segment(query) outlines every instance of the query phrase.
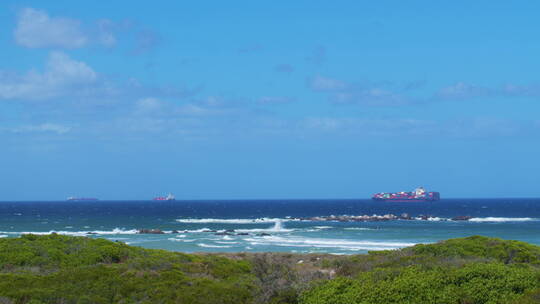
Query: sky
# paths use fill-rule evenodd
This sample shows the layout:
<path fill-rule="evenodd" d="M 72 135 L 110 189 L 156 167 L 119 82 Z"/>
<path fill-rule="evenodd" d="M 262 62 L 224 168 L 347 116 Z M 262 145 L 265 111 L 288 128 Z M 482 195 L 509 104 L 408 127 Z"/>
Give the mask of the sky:
<path fill-rule="evenodd" d="M 540 197 L 540 35 L 540 2 L 532 1 L 285 1 L 58 1 L 24 1 L 2 0 L 0 6 L 0 200 L 61 200 L 69 196 L 97 197 L 101 199 L 147 199 L 172 192 L 179 199 L 236 199 L 369 198 L 373 192 L 411 190 L 418 186 L 441 192 L 442 198 Z"/>

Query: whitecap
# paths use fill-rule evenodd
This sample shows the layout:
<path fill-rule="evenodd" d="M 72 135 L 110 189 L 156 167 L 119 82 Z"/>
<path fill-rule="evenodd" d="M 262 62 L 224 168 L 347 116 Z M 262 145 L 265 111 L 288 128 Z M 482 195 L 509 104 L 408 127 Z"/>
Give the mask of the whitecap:
<path fill-rule="evenodd" d="M 521 218 L 515 217 L 517 218 L 501 217 L 486 217 L 482 218 L 480 217 L 477 217 L 469 219 L 470 222 L 517 222 L 534 221 L 538 220 L 538 219 L 526 217 Z"/>
<path fill-rule="evenodd" d="M 8 237 L 8 235 L 0 235 L 0 238 L 4 238 Z"/>
<path fill-rule="evenodd" d="M 448 219 L 437 217 L 429 217 L 425 219 L 419 217 L 417 217 L 413 219 L 417 220 L 422 221 L 445 221 Z"/>
<path fill-rule="evenodd" d="M 54 233 L 62 235 L 77 236 L 101 235 L 108 235 L 131 234 L 137 234 L 138 230 L 135 229 L 127 230 L 119 228 L 114 229 L 109 231 L 103 231 L 99 230 L 93 231 L 57 231 L 53 230 L 47 231 L 33 231 L 27 232 L 29 231 L 17 232 L 1 232 L 3 233 L 19 235 L 27 234 L 42 235 L 48 235 Z"/>
<path fill-rule="evenodd" d="M 231 219 L 209 218 L 198 219 L 190 218 L 185 219 L 176 219 L 177 222 L 186 223 L 211 223 L 234 224 L 250 224 L 267 223 L 271 223 L 281 221 L 295 221 L 295 219 L 289 218 L 267 218 L 245 219 Z"/>
<path fill-rule="evenodd" d="M 212 245 L 203 243 L 199 243 L 196 245 L 200 247 L 211 248 L 229 248 L 233 246 L 217 245 Z"/>
<path fill-rule="evenodd" d="M 196 240 L 194 239 L 183 239 L 173 238 L 169 238 L 166 240 L 178 242 L 182 242 L 186 243 L 193 242 Z"/>
<path fill-rule="evenodd" d="M 362 240 L 358 241 L 354 240 L 334 239 L 293 237 L 288 238 L 277 236 L 263 236 L 265 237 L 251 238 L 246 238 L 245 241 L 247 241 L 252 245 L 278 246 L 285 247 L 306 247 L 329 248 L 337 248 L 345 250 L 383 250 L 396 249 L 415 245 L 417 243 L 405 242 L 381 241 L 370 241 Z"/>
<path fill-rule="evenodd" d="M 284 227 L 281 220 L 279 220 L 275 222 L 274 226 L 264 229 L 235 229 L 236 232 L 249 233 L 254 233 L 261 232 L 259 233 L 265 232 L 265 233 L 269 232 L 276 233 L 290 232 L 295 230 L 293 229 L 288 229 L 284 228 Z"/>

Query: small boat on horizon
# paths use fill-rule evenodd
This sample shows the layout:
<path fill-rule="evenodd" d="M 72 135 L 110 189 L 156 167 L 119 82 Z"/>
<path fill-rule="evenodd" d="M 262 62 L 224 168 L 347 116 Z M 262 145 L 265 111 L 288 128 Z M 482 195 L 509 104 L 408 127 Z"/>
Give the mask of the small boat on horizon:
<path fill-rule="evenodd" d="M 166 196 L 162 196 L 154 197 L 153 200 L 156 201 L 171 201 L 175 200 L 175 196 L 170 193 Z"/>
<path fill-rule="evenodd" d="M 69 197 L 65 200 L 70 201 L 97 201 L 100 199 L 96 198 L 82 197 Z"/>

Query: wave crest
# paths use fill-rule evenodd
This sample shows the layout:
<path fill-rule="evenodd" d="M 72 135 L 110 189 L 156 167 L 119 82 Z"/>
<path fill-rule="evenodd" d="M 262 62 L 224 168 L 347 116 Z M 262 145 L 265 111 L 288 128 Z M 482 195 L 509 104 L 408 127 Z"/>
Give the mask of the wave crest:
<path fill-rule="evenodd" d="M 516 222 L 535 221 L 539 219 L 525 217 L 521 218 L 497 217 L 477 217 L 469 219 L 470 222 Z"/>
<path fill-rule="evenodd" d="M 269 223 L 289 221 L 293 221 L 296 219 L 286 218 L 267 218 L 245 219 L 231 219 L 209 218 L 198 219 L 192 218 L 185 219 L 176 219 L 177 222 L 184 223 L 210 223 L 233 224 L 250 224 Z"/>

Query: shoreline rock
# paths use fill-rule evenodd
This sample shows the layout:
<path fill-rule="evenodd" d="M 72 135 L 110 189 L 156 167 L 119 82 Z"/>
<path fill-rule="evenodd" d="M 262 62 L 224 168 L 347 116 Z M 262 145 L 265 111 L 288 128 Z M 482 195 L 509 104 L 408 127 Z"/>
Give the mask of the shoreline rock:
<path fill-rule="evenodd" d="M 139 229 L 138 234 L 166 234 L 160 229 Z"/>

